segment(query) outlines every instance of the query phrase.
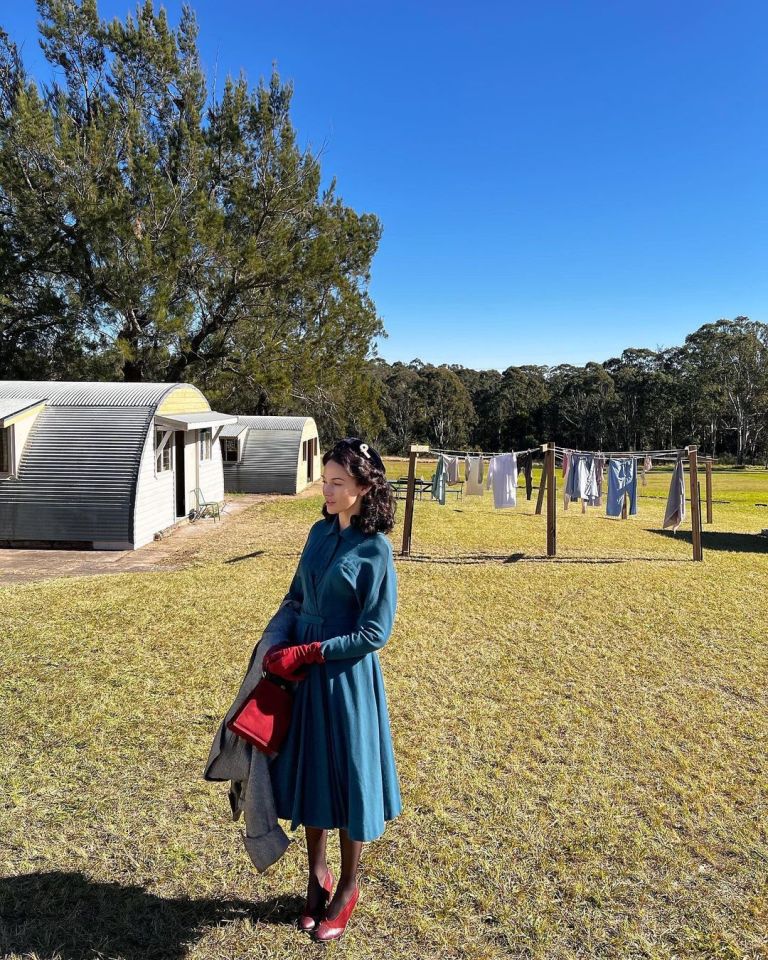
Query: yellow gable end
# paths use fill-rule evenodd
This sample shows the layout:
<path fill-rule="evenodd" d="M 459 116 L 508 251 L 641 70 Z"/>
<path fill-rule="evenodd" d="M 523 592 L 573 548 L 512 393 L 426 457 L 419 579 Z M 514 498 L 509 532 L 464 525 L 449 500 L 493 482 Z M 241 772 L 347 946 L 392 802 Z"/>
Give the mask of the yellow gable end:
<path fill-rule="evenodd" d="M 37 405 L 12 416 L 5 420 L 5 427 L 9 426 L 30 417 L 36 416 L 44 407 L 45 403 L 44 402 Z"/>
<path fill-rule="evenodd" d="M 211 409 L 207 400 L 195 387 L 185 386 L 173 390 L 161 403 L 157 410 L 157 414 L 168 415 L 183 413 L 205 412 Z"/>

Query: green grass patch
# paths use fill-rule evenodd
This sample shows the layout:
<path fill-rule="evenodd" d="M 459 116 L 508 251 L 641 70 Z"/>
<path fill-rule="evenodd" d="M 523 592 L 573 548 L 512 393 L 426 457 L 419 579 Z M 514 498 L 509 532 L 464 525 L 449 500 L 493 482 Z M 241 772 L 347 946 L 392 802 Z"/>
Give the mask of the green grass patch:
<path fill-rule="evenodd" d="M 363 852 L 360 905 L 339 950 L 355 958 L 717 958 L 765 957 L 768 922 L 767 542 L 756 533 L 768 523 L 768 474 L 716 471 L 714 526 L 705 529 L 704 564 L 690 561 L 689 518 L 676 537 L 659 533 L 670 473 L 655 469 L 641 492 L 639 515 L 624 522 L 572 506 L 558 517 L 559 559 L 546 561 L 544 521 L 523 498 L 517 510 L 494 511 L 491 496 L 415 506 L 412 561 L 398 560 L 400 603 L 393 637 L 382 653 L 404 812 Z M 201 777 L 213 734 L 239 683 L 253 645 L 287 588 L 310 524 L 319 516 L 320 497 L 261 504 L 234 518 L 209 540 L 190 543 L 185 570 L 48 581 L 0 589 L 2 640 L 0 708 L 6 735 L 0 770 L 4 790 L 0 821 L 0 953 L 10 958 L 104 957 L 299 958 L 320 950 L 293 928 L 306 889 L 303 837 L 265 875 L 254 872 L 230 817 L 225 784 L 208 784 Z"/>

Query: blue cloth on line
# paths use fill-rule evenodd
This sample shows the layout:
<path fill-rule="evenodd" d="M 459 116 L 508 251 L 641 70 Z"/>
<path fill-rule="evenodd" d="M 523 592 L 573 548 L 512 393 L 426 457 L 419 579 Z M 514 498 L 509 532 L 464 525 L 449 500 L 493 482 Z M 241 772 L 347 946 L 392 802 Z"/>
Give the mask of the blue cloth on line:
<path fill-rule="evenodd" d="M 377 652 L 389 639 L 397 605 L 397 582 L 391 545 L 384 533 L 366 535 L 351 525 L 341 530 L 337 516 L 317 521 L 311 529 L 288 594 L 301 604 L 294 641 L 299 644 L 320 641 L 325 663 L 308 665 L 305 678 L 296 687 L 289 731 L 278 755 L 269 764 L 277 817 L 291 820 L 291 831 L 300 824 L 325 829 L 345 828 L 352 840 L 371 841 L 384 833 L 385 822 L 398 816 L 402 808 L 382 672 Z"/>
<path fill-rule="evenodd" d="M 611 458 L 608 463 L 608 481 L 606 515 L 614 517 L 621 516 L 623 502 L 625 494 L 629 494 L 630 500 L 629 515 L 637 515 L 637 464 L 635 458 Z"/>

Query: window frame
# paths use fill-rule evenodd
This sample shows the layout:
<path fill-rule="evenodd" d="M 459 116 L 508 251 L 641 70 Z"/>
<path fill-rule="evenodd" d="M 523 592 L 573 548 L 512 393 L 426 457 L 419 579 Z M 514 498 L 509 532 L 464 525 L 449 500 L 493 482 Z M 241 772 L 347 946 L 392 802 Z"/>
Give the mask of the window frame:
<path fill-rule="evenodd" d="M 198 430 L 198 458 L 200 463 L 211 461 L 213 459 L 212 446 L 212 428 L 202 428 Z"/>
<path fill-rule="evenodd" d="M 238 437 L 220 437 L 220 446 L 223 463 L 235 463 L 240 462 L 240 443 Z M 234 444 L 235 457 L 231 458 L 226 455 L 226 448 L 228 444 Z"/>
<path fill-rule="evenodd" d="M 155 476 L 158 477 L 168 472 L 172 472 L 174 468 L 173 457 L 173 446 L 171 443 L 171 438 L 173 431 L 160 427 L 155 426 L 154 455 L 154 460 Z M 164 437 L 158 445 L 158 439 L 159 435 Z"/>

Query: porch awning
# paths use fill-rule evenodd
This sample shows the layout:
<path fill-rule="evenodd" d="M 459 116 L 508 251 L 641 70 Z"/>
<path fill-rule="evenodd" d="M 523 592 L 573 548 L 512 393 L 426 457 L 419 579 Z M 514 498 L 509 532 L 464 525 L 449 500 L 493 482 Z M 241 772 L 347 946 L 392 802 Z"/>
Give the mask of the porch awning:
<path fill-rule="evenodd" d="M 195 430 L 219 427 L 237 422 L 237 416 L 210 411 L 205 412 L 183 413 L 168 415 L 155 415 L 155 425 L 176 430 Z"/>
<path fill-rule="evenodd" d="M 233 438 L 238 437 L 243 433 L 249 429 L 248 424 L 241 422 L 237 422 L 223 427 L 220 434 L 220 438 Z"/>
<path fill-rule="evenodd" d="M 13 419 L 20 414 L 30 412 L 45 403 L 46 398 L 18 398 L 14 399 L 0 399 L 0 428 L 4 428 L 10 425 Z"/>

